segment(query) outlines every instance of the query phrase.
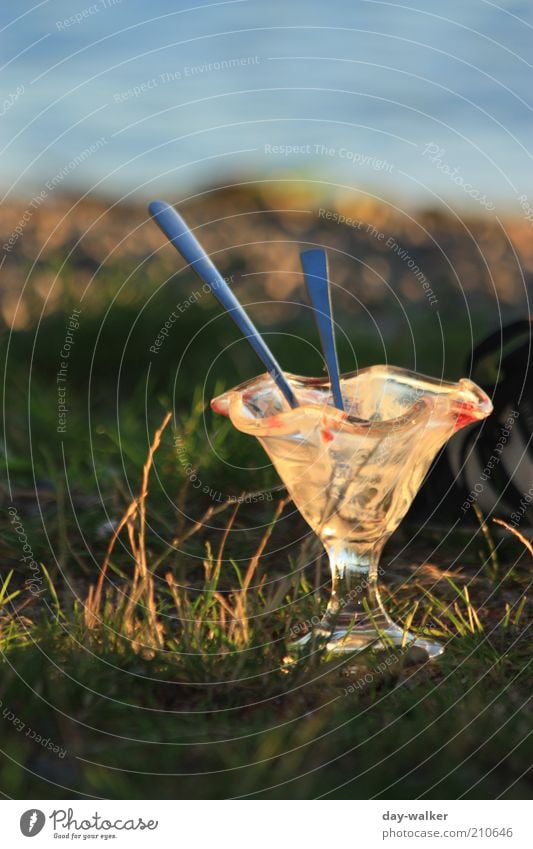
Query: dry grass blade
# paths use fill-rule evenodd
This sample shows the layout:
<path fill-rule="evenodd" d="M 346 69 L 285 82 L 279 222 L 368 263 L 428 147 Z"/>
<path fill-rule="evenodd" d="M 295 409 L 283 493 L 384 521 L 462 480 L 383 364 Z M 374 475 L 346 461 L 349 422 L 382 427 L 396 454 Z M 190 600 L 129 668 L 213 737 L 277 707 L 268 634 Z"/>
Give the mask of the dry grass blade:
<path fill-rule="evenodd" d="M 237 502 L 235 508 L 225 529 L 221 541 L 217 557 L 217 567 L 220 568 L 222 564 L 222 560 L 223 554 L 228 537 L 236 518 L 239 508 L 240 504 L 241 503 Z"/>
<path fill-rule="evenodd" d="M 146 527 L 146 500 L 149 488 L 149 478 L 154 456 L 160 445 L 163 433 L 171 418 L 171 412 L 167 412 L 161 424 L 155 433 L 143 469 L 140 495 L 130 503 L 112 535 L 101 569 L 96 588 L 90 588 L 86 604 L 86 622 L 89 628 L 95 627 L 100 615 L 104 582 L 115 545 L 123 529 L 127 528 L 130 545 L 135 561 L 135 566 L 132 590 L 124 617 L 125 622 L 142 595 L 145 594 L 146 608 L 156 642 L 161 643 L 160 631 L 157 621 L 153 580 L 147 568 L 145 537 Z"/>
<path fill-rule="evenodd" d="M 209 520 L 214 516 L 228 509 L 232 502 L 228 501 L 216 506 L 210 506 L 200 518 L 187 530 L 180 535 L 174 537 L 166 547 L 162 554 L 154 561 L 153 571 L 156 571 L 158 567 L 168 556 L 171 552 L 176 550 L 186 541 L 200 531 L 204 530 Z"/>
<path fill-rule="evenodd" d="M 261 558 L 275 526 L 286 505 L 290 499 L 286 498 L 281 500 L 278 505 L 271 521 L 262 537 L 256 550 L 249 562 L 247 570 L 243 580 L 241 589 L 234 596 L 235 604 L 233 612 L 235 627 L 239 624 L 241 632 L 241 640 L 245 645 L 249 639 L 249 624 L 247 604 L 248 591 L 253 578 L 255 575 Z"/>
<path fill-rule="evenodd" d="M 481 510 L 475 502 L 473 508 L 480 526 L 484 538 L 488 547 L 489 559 L 492 565 L 492 573 L 494 578 L 497 578 L 499 570 L 499 564 L 497 552 L 488 526 L 485 518 Z"/>
<path fill-rule="evenodd" d="M 271 536 L 274 528 L 285 507 L 290 500 L 290 497 L 280 500 L 272 519 L 259 543 L 258 548 L 250 560 L 243 584 L 243 590 L 246 591 L 249 587 L 253 577 L 257 569 L 260 559 Z"/>
<path fill-rule="evenodd" d="M 235 521 L 240 504 L 238 500 L 227 523 L 215 558 L 212 554 L 209 545 L 204 563 L 205 574 L 202 615 L 203 625 L 212 638 L 211 628 L 218 627 L 218 635 L 229 644 L 241 647 L 249 643 L 250 637 L 250 623 L 248 613 L 248 595 L 252 581 L 257 572 L 260 561 L 277 521 L 289 499 L 284 499 L 278 505 L 273 517 L 261 538 L 257 547 L 247 565 L 246 572 L 240 581 L 239 589 L 229 593 L 223 593 L 218 590 L 218 583 L 227 541 Z M 166 576 L 176 610 L 181 621 L 183 634 L 189 639 L 194 625 L 194 619 L 198 617 L 198 611 L 193 613 L 191 604 L 181 588 L 174 583 L 173 575 L 169 572 Z"/>
<path fill-rule="evenodd" d="M 494 523 L 504 527 L 512 534 L 517 537 L 530 553 L 533 558 L 533 544 L 520 532 L 515 528 L 510 525 L 505 521 L 497 518 L 492 518 Z"/>

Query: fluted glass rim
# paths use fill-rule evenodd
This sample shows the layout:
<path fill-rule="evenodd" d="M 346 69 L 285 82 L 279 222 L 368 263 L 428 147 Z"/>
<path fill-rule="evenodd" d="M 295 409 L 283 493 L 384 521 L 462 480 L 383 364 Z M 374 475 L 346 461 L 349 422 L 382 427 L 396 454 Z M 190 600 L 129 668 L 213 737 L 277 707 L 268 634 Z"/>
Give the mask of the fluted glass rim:
<path fill-rule="evenodd" d="M 374 373 L 386 376 L 402 378 L 407 382 L 425 384 L 428 391 L 435 394 L 431 397 L 420 397 L 401 415 L 388 419 L 378 420 L 362 419 L 327 404 L 303 403 L 297 407 L 285 409 L 267 417 L 254 416 L 246 412 L 246 399 L 251 400 L 250 391 L 271 385 L 274 391 L 277 385 L 268 373 L 261 374 L 230 389 L 213 399 L 210 404 L 215 411 L 227 415 L 238 430 L 258 436 L 271 434 L 293 433 L 301 420 L 311 412 L 321 412 L 323 425 L 335 431 L 359 433 L 372 431 L 377 435 L 421 424 L 429 417 L 439 397 L 453 396 L 450 405 L 450 416 L 468 416 L 471 422 L 485 418 L 492 410 L 492 403 L 484 391 L 468 378 L 462 378 L 456 382 L 442 380 L 396 366 L 376 365 L 341 374 L 341 383 L 363 374 Z M 286 378 L 298 395 L 298 389 L 330 387 L 329 376 L 303 376 L 284 372 Z M 469 401 L 461 400 L 461 396 L 469 396 Z"/>

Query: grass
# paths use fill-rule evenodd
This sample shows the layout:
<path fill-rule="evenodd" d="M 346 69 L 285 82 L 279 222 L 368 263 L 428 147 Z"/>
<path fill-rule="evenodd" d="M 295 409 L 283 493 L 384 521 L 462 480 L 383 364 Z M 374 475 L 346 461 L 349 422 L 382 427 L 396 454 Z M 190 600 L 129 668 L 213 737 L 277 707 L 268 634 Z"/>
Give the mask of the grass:
<path fill-rule="evenodd" d="M 495 542 L 487 526 L 476 536 L 487 548 L 475 569 L 420 567 L 408 579 L 387 587 L 386 606 L 401 622 L 446 642 L 446 654 L 436 663 L 412 667 L 401 650 L 367 655 L 357 665 L 316 652 L 289 671 L 282 665 L 293 627 L 320 614 L 327 594 L 327 576 L 313 543 L 283 492 L 270 502 L 225 501 L 200 509 L 190 494 L 190 479 L 182 475 L 174 507 L 164 496 L 180 469 L 175 457 L 176 435 L 168 412 L 152 436 L 135 496 L 124 487 L 113 497 L 124 506 L 107 537 L 91 551 L 100 555 L 100 569 L 92 568 L 77 551 L 70 519 L 56 517 L 56 539 L 67 530 L 65 562 L 50 575 L 44 566 L 42 589 L 37 597 L 13 585 L 17 571 L 9 570 L 0 592 L 2 665 L 0 734 L 6 757 L 0 769 L 0 788 L 11 797 L 200 798 L 252 797 L 265 798 L 457 798 L 527 798 L 530 675 L 527 649 L 529 560 L 528 540 L 514 540 L 512 568 L 494 567 L 503 541 Z M 198 401 L 194 402 L 184 432 L 192 447 L 197 436 Z M 84 516 L 86 532 L 92 517 Z"/>
<path fill-rule="evenodd" d="M 529 651 L 531 546 L 527 537 L 479 518 L 479 526 L 435 531 L 408 517 L 385 549 L 382 593 L 387 609 L 406 626 L 444 641 L 447 650 L 436 663 L 412 666 L 401 650 L 342 662 L 317 651 L 289 670 L 283 664 L 292 633 L 321 614 L 330 591 L 326 561 L 256 442 L 235 432 L 226 420 L 211 415 L 205 399 L 259 370 L 254 359 L 237 340 L 229 322 L 217 322 L 215 333 L 196 336 L 217 311 L 205 301 L 188 311 L 156 357 L 148 349 L 181 295 L 196 285 L 184 274 L 146 304 L 162 274 L 140 270 L 132 287 L 104 318 L 105 308 L 130 272 L 126 259 L 120 269 L 98 271 L 97 302 L 86 302 L 69 364 L 67 431 L 58 435 L 55 376 L 74 290 L 75 264 L 63 273 L 65 309 L 39 318 L 42 303 L 37 297 L 27 327 L 1 339 L 6 409 L 1 506 L 16 509 L 35 567 L 31 573 L 10 520 L 0 524 L 0 749 L 0 791 L 14 798 L 314 798 L 530 798 L 531 724 Z M 385 323 L 388 361 L 457 379 L 463 366 L 465 330 L 442 298 L 441 313 L 447 347 L 444 373 L 424 307 L 408 310 L 416 364 L 402 323 Z M 296 318 L 269 322 L 286 335 L 269 338 L 280 361 L 300 373 L 320 373 L 319 355 L 300 341 L 314 331 L 295 305 Z M 357 337 L 358 365 L 383 361 L 383 339 L 360 322 Z M 338 348 L 344 369 L 356 366 L 342 333 Z M 353 337 L 351 312 L 338 311 L 348 339 Z M 473 323 L 485 330 L 486 314 L 480 310 Z M 257 307 L 259 324 L 270 324 Z"/>

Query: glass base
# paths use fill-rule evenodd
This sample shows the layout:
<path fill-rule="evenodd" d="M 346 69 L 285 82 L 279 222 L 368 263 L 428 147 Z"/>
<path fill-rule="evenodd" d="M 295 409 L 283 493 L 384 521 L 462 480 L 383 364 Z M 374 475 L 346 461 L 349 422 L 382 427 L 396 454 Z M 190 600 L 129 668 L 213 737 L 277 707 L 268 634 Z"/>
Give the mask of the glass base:
<path fill-rule="evenodd" d="M 326 620 L 303 637 L 289 645 L 289 653 L 296 658 L 317 650 L 323 650 L 334 655 L 344 655 L 373 650 L 380 651 L 394 649 L 404 652 L 410 662 L 422 662 L 433 659 L 443 654 L 444 648 L 440 643 L 417 636 L 411 632 L 405 631 L 388 619 L 382 626 L 370 627 L 366 624 L 357 625 L 357 623 L 345 626 L 338 624 L 330 629 Z"/>
<path fill-rule="evenodd" d="M 422 662 L 438 657 L 445 650 L 438 642 L 418 636 L 397 625 L 387 613 L 381 599 L 377 583 L 380 555 L 386 536 L 372 543 L 347 542 L 340 540 L 330 541 L 325 545 L 329 556 L 332 578 L 331 596 L 325 614 L 317 625 L 302 638 L 294 641 L 289 647 L 289 652 L 296 657 L 322 650 L 334 655 L 344 655 L 361 653 L 370 649 L 380 651 L 393 650 L 397 653 L 404 654 L 409 663 Z"/>

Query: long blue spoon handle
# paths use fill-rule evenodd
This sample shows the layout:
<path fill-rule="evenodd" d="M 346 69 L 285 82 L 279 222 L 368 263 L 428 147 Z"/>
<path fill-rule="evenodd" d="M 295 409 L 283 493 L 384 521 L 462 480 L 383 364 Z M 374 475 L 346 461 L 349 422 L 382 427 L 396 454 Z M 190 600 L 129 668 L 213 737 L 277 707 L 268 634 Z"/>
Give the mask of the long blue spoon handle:
<path fill-rule="evenodd" d="M 339 370 L 334 331 L 330 289 L 328 279 L 327 257 L 325 251 L 321 249 L 312 249 L 301 253 L 300 256 L 305 278 L 307 290 L 312 306 L 328 371 L 335 406 L 339 409 L 344 410 L 343 400 L 340 383 Z"/>
<path fill-rule="evenodd" d="M 298 407 L 297 400 L 277 361 L 240 303 L 207 254 L 176 210 L 166 202 L 154 201 L 149 204 L 149 210 L 155 221 L 174 246 L 203 281 L 209 286 L 211 291 L 233 320 L 263 363 L 291 407 Z"/>

